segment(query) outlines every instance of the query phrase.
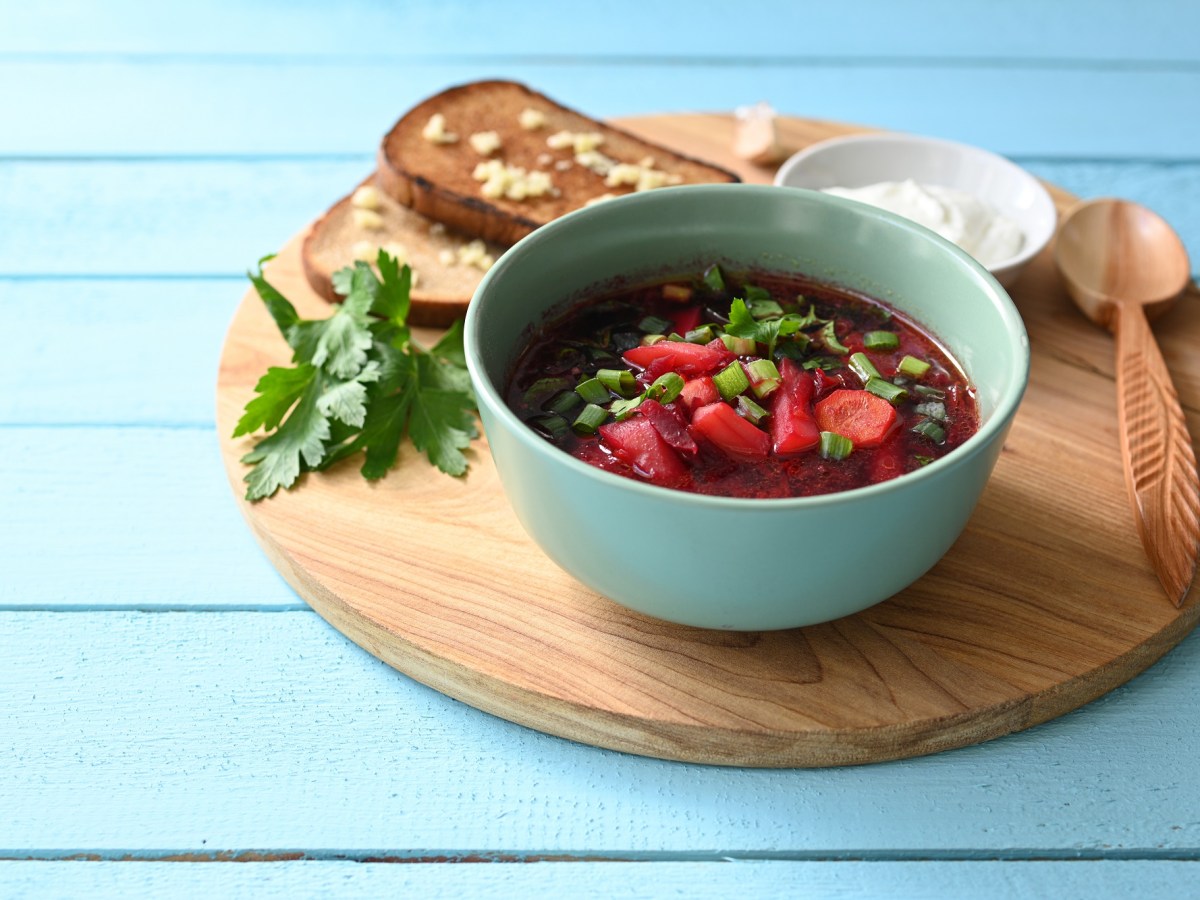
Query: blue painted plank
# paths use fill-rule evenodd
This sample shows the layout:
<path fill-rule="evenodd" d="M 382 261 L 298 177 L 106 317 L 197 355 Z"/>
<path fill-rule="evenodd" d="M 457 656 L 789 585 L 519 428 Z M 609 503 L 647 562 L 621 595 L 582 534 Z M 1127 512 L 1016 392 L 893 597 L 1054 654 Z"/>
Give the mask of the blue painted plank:
<path fill-rule="evenodd" d="M 218 279 L 0 280 L 0 317 L 8 334 L 20 336 L 0 358 L 0 407 L 0 426 L 39 424 L 66 425 L 101 424 L 211 428 L 214 415 L 215 380 L 225 331 L 248 283 L 243 277 Z M 80 245 L 83 236 L 67 239 L 63 246 Z M 0 203 L 0 220 L 6 216 Z"/>
<path fill-rule="evenodd" d="M 1196 863 L 1175 861 L 1085 862 L 770 862 L 742 861 L 727 863 L 686 862 L 642 863 L 584 862 L 532 865 L 400 865 L 297 861 L 227 865 L 182 865 L 178 863 L 53 862 L 0 862 L 0 888 L 10 898 L 38 897 L 42 900 L 142 896 L 171 897 L 214 897 L 247 896 L 293 900 L 339 896 L 457 898 L 604 897 L 613 900 L 654 900 L 658 898 L 724 898 L 749 895 L 760 900 L 877 900 L 882 897 L 902 897 L 911 900 L 969 897 L 975 900 L 1026 900 L 1031 897 L 1087 897 L 1093 900 L 1176 898 L 1187 896 L 1194 885 Z"/>
<path fill-rule="evenodd" d="M 6 450 L 0 493 L 0 608 L 220 608 L 307 609 L 263 556 L 236 507 L 219 454 L 216 436 L 210 428 L 34 428 L 0 428 Z M 142 369 L 142 380 L 153 379 L 153 373 Z"/>
<path fill-rule="evenodd" d="M 1193 636 L 1136 680 L 1075 713 L 985 745 L 889 764 L 818 770 L 759 770 L 685 765 L 604 751 L 538 733 L 474 710 L 410 681 L 349 643 L 313 613 L 0 612 L 0 639 L 5 665 L 0 746 L 0 858 L 174 854 L 311 853 L 321 856 L 425 858 L 468 854 L 525 859 L 559 854 L 635 859 L 752 857 L 835 859 L 1200 857 L 1200 779 L 1196 778 L 1200 717 L 1194 700 L 1200 680 L 1200 638 Z M 213 595 L 232 588 L 232 577 L 218 568 L 203 580 Z"/>
<path fill-rule="evenodd" d="M 1163 0 L 1139 3 L 1134 16 L 1125 0 L 1010 0 L 1002 5 L 956 0 L 916 0 L 902 4 L 880 0 L 792 4 L 753 0 L 732 7 L 716 0 L 647 4 L 633 0 L 611 0 L 600 7 L 574 9 L 554 0 L 531 0 L 504 8 L 502 15 L 484 0 L 382 4 L 368 0 L 330 4 L 262 2 L 251 4 L 229 0 L 199 5 L 173 0 L 148 6 L 133 0 L 98 5 L 67 0 L 14 5 L 6 11 L 0 53 L 243 54 L 262 56 L 281 53 L 334 57 L 394 55 L 625 56 L 709 56 L 742 60 L 763 56 L 927 58 L 969 60 L 985 57 L 1081 60 L 1197 59 L 1194 35 L 1200 28 L 1200 12 L 1194 4 Z M 741 37 L 730 40 L 731 28 Z"/>
<path fill-rule="evenodd" d="M 237 279 L 264 254 L 275 251 L 352 187 L 372 166 L 368 155 L 343 162 L 304 160 L 12 161 L 0 162 L 0 221 L 22 223 L 0 235 L 0 277 L 16 275 L 217 275 Z M 1152 162 L 1064 162 L 1037 158 L 1026 163 L 1033 172 L 1082 196 L 1116 195 L 1138 200 L 1157 210 L 1180 231 L 1194 261 L 1200 260 L 1200 206 L 1193 201 L 1200 193 L 1200 162 L 1187 164 Z M 94 286 L 73 284 L 52 288 L 43 305 L 57 321 L 62 302 L 77 310 L 81 291 L 92 291 Z M 0 281 L 0 307 L 7 309 L 27 303 L 43 287 L 18 292 L 13 282 Z M 230 301 L 242 295 L 242 284 L 234 280 L 203 293 Z M 164 285 L 164 303 L 170 306 L 188 300 L 171 300 L 169 286 Z"/>
<path fill-rule="evenodd" d="M 348 162 L 93 162 L 84 164 L 60 162 L 0 162 L 0 221 L 22 223 L 20 228 L 6 228 L 0 240 L 0 274 L 34 274 L 243 275 L 261 256 L 275 251 L 371 171 L 373 163 L 369 153 Z M 231 289 L 231 296 L 241 297 L 240 285 Z M 10 289 L 0 284 L 7 298 Z"/>
<path fill-rule="evenodd" d="M 766 99 L 783 113 L 920 132 L 979 144 L 1002 153 L 1098 157 L 1196 158 L 1200 141 L 1200 117 L 1185 114 L 1200 93 L 1200 66 L 1177 69 L 1078 68 L 989 66 L 955 67 L 928 61 L 919 65 L 894 65 L 882 60 L 849 68 L 834 61 L 714 65 L 706 61 L 654 65 L 618 59 L 606 64 L 575 60 L 426 62 L 405 58 L 393 63 L 254 62 L 223 58 L 215 61 L 103 61 L 64 65 L 55 62 L 11 61 L 0 65 L 0 121 L 21 122 L 21 127 L 0 129 L 0 154 L 23 156 L 178 154 L 370 154 L 395 119 L 419 100 L 450 85 L 479 78 L 503 76 L 523 80 L 563 102 L 600 117 L 679 111 L 720 111 Z"/>

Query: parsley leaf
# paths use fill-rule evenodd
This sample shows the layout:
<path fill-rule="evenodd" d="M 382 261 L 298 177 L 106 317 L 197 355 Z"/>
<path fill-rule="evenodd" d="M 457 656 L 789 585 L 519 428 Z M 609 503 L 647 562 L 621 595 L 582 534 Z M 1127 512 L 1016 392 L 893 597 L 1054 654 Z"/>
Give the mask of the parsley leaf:
<path fill-rule="evenodd" d="M 795 314 L 789 314 L 776 318 L 764 320 L 755 319 L 743 298 L 737 298 L 732 301 L 729 317 L 730 321 L 725 327 L 725 332 L 735 337 L 747 338 L 766 345 L 767 349 L 765 356 L 769 359 L 774 359 L 775 346 L 779 338 L 792 335 L 800 330 L 803 320 Z"/>
<path fill-rule="evenodd" d="M 430 461 L 445 473 L 461 476 L 467 469 L 467 459 L 460 451 L 466 448 L 476 433 L 473 413 L 474 399 L 457 390 L 434 387 L 445 375 L 437 372 L 443 365 L 429 356 L 418 357 L 416 388 L 410 387 L 411 398 L 410 437 L 415 447 L 426 453 Z"/>
<path fill-rule="evenodd" d="M 233 437 L 249 434 L 260 429 L 269 430 L 277 428 L 287 411 L 292 407 L 312 381 L 317 371 L 313 365 L 303 364 L 292 368 L 270 367 L 267 372 L 257 383 L 254 391 L 260 395 L 249 402 L 233 433 Z"/>
<path fill-rule="evenodd" d="M 313 379 L 306 388 L 296 407 L 274 433 L 260 441 L 251 452 L 242 457 L 242 462 L 254 465 L 245 478 L 248 485 L 247 500 L 255 500 L 273 495 L 279 487 L 290 487 L 301 473 L 301 461 L 310 466 L 316 466 L 324 454 L 324 442 L 330 435 L 328 419 L 316 413 L 316 403 L 320 392 L 319 379 Z"/>
<path fill-rule="evenodd" d="M 287 336 L 289 332 L 299 321 L 299 317 L 293 305 L 278 291 L 265 280 L 262 273 L 262 265 L 275 257 L 271 254 L 259 259 L 257 273 L 248 273 L 249 277 L 281 332 Z"/>
<path fill-rule="evenodd" d="M 253 466 L 247 475 L 247 500 L 256 501 L 293 486 L 302 472 L 323 469 L 363 451 L 362 475 L 370 480 L 383 477 L 396 462 L 405 435 L 439 470 L 455 476 L 466 472 L 469 462 L 463 452 L 477 434 L 474 395 L 465 366 L 461 321 L 452 326 L 432 348 L 426 349 L 413 340 L 406 321 L 410 306 L 411 270 L 381 250 L 374 269 L 363 261 L 333 274 L 334 287 L 345 299 L 326 320 L 302 320 L 291 303 L 264 278 L 261 268 L 249 277 L 293 353 L 293 367 L 271 367 L 259 381 L 233 436 L 269 431 L 242 460 Z"/>

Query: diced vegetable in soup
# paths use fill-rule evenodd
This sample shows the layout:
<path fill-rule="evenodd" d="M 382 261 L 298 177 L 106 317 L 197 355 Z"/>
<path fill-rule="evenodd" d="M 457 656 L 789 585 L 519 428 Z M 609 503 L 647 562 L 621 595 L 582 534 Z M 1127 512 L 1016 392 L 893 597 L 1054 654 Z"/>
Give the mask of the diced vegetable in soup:
<path fill-rule="evenodd" d="M 974 393 L 961 369 L 925 330 L 885 304 L 839 287 L 791 275 L 757 273 L 735 278 L 713 265 L 694 277 L 629 289 L 584 300 L 542 325 L 518 361 L 506 392 L 509 406 L 538 433 L 579 459 L 617 474 L 671 488 L 707 494 L 756 498 L 797 497 L 843 491 L 899 477 L 951 452 L 978 430 L 978 413 Z"/>

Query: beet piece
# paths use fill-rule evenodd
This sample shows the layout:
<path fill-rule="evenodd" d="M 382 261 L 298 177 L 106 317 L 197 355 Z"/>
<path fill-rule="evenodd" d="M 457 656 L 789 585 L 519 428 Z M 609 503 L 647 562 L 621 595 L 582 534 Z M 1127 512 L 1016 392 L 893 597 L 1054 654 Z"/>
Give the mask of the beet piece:
<path fill-rule="evenodd" d="M 698 446 L 687 429 L 687 424 L 682 415 L 674 405 L 666 406 L 655 400 L 646 400 L 638 408 L 640 414 L 649 420 L 669 446 L 684 454 L 693 457 L 698 451 Z"/>
<path fill-rule="evenodd" d="M 657 484 L 673 484 L 682 480 L 687 474 L 687 469 L 678 455 L 666 442 L 648 418 L 635 417 L 622 421 L 604 425 L 599 428 L 599 434 L 614 456 L 634 469 L 635 473 Z"/>

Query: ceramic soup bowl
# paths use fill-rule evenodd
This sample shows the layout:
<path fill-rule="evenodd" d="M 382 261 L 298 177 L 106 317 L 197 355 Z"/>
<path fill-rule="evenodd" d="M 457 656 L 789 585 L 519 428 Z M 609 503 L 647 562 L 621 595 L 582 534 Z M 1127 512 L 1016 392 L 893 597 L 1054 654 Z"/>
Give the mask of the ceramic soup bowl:
<path fill-rule="evenodd" d="M 862 204 L 806 190 L 738 184 L 663 188 L 593 205 L 545 225 L 513 247 L 487 273 L 471 302 L 465 324 L 466 355 L 490 449 L 507 496 L 524 528 L 549 558 L 589 588 L 626 607 L 668 621 L 712 629 L 765 630 L 807 626 L 854 613 L 892 597 L 935 565 L 962 532 L 995 465 L 1026 385 L 1029 361 L 1028 337 L 1016 309 L 998 281 L 958 248 L 917 224 Z M 902 310 L 938 339 L 962 367 L 976 390 L 981 423 L 976 434 L 944 457 L 896 479 L 843 492 L 802 498 L 744 499 L 694 494 L 648 484 L 593 467 L 558 448 L 521 421 L 503 399 L 516 360 L 539 322 L 596 286 L 620 278 L 634 285 L 675 273 L 696 273 L 714 261 L 726 269 L 788 271 L 851 288 Z"/>

